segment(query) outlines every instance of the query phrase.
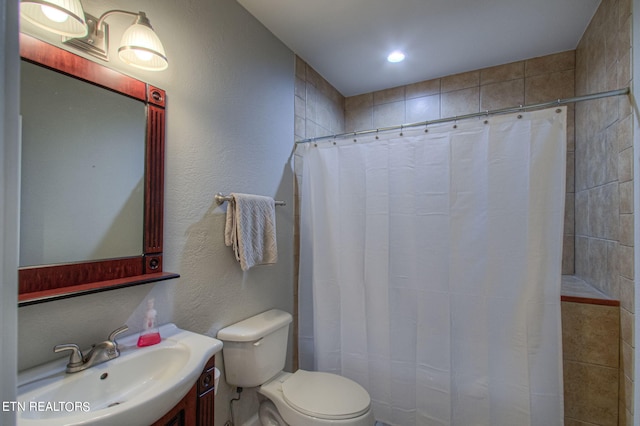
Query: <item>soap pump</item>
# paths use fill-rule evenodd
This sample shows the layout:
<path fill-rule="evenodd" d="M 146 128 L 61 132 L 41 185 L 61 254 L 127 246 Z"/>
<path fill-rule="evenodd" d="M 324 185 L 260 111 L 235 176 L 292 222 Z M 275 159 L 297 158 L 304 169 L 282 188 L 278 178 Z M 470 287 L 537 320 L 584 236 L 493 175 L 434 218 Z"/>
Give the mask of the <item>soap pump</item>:
<path fill-rule="evenodd" d="M 149 299 L 147 302 L 147 310 L 145 316 L 143 327 L 143 330 L 140 334 L 137 344 L 138 347 L 150 346 L 161 342 L 161 337 L 157 327 L 156 320 L 157 312 L 154 307 L 154 299 Z"/>

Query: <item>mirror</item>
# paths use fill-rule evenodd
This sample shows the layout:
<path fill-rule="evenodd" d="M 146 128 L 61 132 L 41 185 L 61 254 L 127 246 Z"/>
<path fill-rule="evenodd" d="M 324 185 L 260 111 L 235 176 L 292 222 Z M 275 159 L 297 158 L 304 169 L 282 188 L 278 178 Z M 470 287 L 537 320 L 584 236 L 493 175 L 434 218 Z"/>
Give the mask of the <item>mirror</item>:
<path fill-rule="evenodd" d="M 21 64 L 21 96 L 22 140 L 21 176 L 20 266 L 29 266 L 95 260 L 142 254 L 144 191 L 144 162 L 146 107 L 143 102 L 118 94 L 23 60 Z"/>
<path fill-rule="evenodd" d="M 24 305 L 172 278 L 178 275 L 162 272 L 162 256 L 165 93 L 159 89 L 21 33 L 20 46 L 22 60 L 21 108 L 23 131 L 21 201 L 21 241 L 19 279 L 19 303 Z"/>

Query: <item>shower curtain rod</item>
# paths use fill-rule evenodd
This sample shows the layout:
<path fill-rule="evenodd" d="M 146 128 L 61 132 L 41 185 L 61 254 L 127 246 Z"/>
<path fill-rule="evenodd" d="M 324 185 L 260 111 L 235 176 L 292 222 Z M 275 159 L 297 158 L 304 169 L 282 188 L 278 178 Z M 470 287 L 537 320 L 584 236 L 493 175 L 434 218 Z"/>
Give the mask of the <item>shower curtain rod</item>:
<path fill-rule="evenodd" d="M 409 128 L 456 121 L 470 118 L 527 111 L 528 110 L 539 109 L 579 102 L 615 96 L 628 95 L 630 91 L 629 87 L 626 88 L 596 93 L 575 97 L 562 99 L 536 104 L 485 111 L 450 117 L 405 124 L 351 132 L 347 132 L 339 134 L 322 136 L 300 140 L 294 143 L 298 144 L 314 142 L 320 140 L 360 135 L 392 130 Z"/>

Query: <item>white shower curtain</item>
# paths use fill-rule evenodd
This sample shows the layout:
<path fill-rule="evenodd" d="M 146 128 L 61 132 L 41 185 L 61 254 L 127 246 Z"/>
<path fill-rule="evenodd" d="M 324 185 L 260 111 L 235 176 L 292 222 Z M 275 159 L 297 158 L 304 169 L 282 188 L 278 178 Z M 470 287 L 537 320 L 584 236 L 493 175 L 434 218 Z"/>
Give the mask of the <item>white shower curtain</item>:
<path fill-rule="evenodd" d="M 300 326 L 299 332 L 300 368 L 332 372 L 354 379 L 370 392 L 375 418 L 391 425 L 520 426 L 550 426 L 563 424 L 560 306 L 561 261 L 565 191 L 566 108 L 544 110 L 429 127 L 398 131 L 336 141 L 301 144 L 296 148 L 297 164 L 302 166 L 299 298 Z"/>

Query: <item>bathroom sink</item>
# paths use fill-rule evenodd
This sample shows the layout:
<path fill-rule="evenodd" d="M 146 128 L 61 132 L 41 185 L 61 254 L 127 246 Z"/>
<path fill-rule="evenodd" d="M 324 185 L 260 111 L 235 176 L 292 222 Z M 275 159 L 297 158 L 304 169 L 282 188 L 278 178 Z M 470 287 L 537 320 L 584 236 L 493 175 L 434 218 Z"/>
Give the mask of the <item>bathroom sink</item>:
<path fill-rule="evenodd" d="M 68 357 L 20 372 L 18 376 L 18 397 L 14 408 L 17 413 L 17 424 L 26 426 L 83 425 L 136 425 L 147 426 L 159 418 L 180 401 L 194 384 L 204 368 L 208 359 L 222 349 L 222 342 L 216 339 L 177 328 L 173 323 L 160 326 L 160 333 L 163 339 L 159 344 L 141 348 L 136 347 L 137 334 L 117 339 L 121 354 L 118 358 L 77 373 L 67 374 L 65 370 Z"/>

